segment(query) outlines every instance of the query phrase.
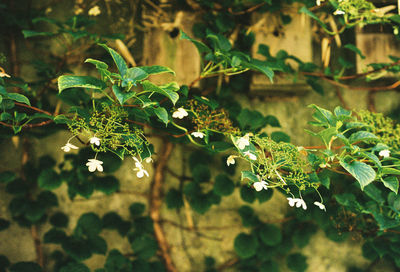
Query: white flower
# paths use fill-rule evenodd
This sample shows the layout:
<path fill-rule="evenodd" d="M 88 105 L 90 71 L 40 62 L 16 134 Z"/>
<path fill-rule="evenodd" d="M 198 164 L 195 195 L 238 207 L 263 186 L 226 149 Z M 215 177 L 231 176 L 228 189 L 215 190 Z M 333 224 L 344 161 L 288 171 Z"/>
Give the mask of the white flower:
<path fill-rule="evenodd" d="M 154 161 L 153 160 L 151 157 L 147 157 L 145 160 L 146 163 L 150 163 Z"/>
<path fill-rule="evenodd" d="M 383 156 L 381 157 L 386 158 L 390 157 L 390 151 L 386 149 L 385 150 L 381 150 L 379 153 L 379 156 Z"/>
<path fill-rule="evenodd" d="M 95 159 L 89 159 L 87 163 L 86 162 L 86 166 L 88 166 L 88 170 L 91 172 L 93 172 L 97 170 L 97 171 L 102 172 L 103 172 L 103 165 L 102 167 L 103 162 L 99 160 Z"/>
<path fill-rule="evenodd" d="M 91 16 L 98 16 L 101 12 L 100 7 L 99 9 L 99 5 L 98 7 L 97 5 L 93 7 L 88 11 L 88 15 Z"/>
<path fill-rule="evenodd" d="M 198 138 L 202 138 L 206 135 L 204 133 L 200 132 L 192 132 L 191 135 Z"/>
<path fill-rule="evenodd" d="M 266 181 L 262 180 L 258 182 L 255 182 L 253 185 L 256 191 L 261 191 L 263 189 L 267 190 L 269 188 L 267 187 L 268 183 Z"/>
<path fill-rule="evenodd" d="M 302 199 L 298 199 L 297 204 L 296 202 L 296 206 L 297 208 L 302 207 L 305 211 L 307 208 L 305 201 Z"/>
<path fill-rule="evenodd" d="M 140 178 L 144 177 L 145 174 L 148 178 L 149 176 L 148 172 L 144 169 L 144 168 L 142 164 L 136 157 L 132 157 L 135 161 L 135 166 L 137 167 L 133 169 L 138 172 L 136 174 L 138 178 Z"/>
<path fill-rule="evenodd" d="M 235 164 L 235 159 L 233 159 L 237 156 L 231 155 L 227 158 L 226 164 L 227 162 L 227 166 L 231 165 L 232 163 L 232 165 Z"/>
<path fill-rule="evenodd" d="M 251 151 L 247 151 L 243 153 L 244 155 L 248 156 L 250 160 L 257 160 L 257 156 L 250 152 Z"/>
<path fill-rule="evenodd" d="M 325 205 L 321 203 L 316 201 L 317 202 L 312 203 L 317 206 L 322 210 L 325 210 L 326 211 Z"/>
<path fill-rule="evenodd" d="M 343 15 L 346 13 L 344 11 L 337 9 L 339 10 L 337 10 L 332 14 L 337 15 Z"/>
<path fill-rule="evenodd" d="M 0 69 L 0 77 L 6 77 L 10 78 L 11 76 L 4 72 L 4 70 L 1 71 Z"/>
<path fill-rule="evenodd" d="M 321 4 L 321 0 L 316 0 L 317 7 L 318 6 L 322 5 Z"/>
<path fill-rule="evenodd" d="M 181 107 L 177 109 L 172 115 L 173 118 L 177 118 L 181 119 L 188 115 L 187 111 Z"/>
<path fill-rule="evenodd" d="M 290 206 L 293 207 L 294 206 L 298 199 L 289 197 L 290 198 L 287 198 L 288 201 Z"/>
<path fill-rule="evenodd" d="M 78 149 L 78 147 L 72 144 L 70 144 L 69 142 L 64 146 L 60 148 L 65 152 L 68 152 L 72 150 L 70 149 Z"/>
<path fill-rule="evenodd" d="M 93 136 L 95 137 L 91 137 L 90 140 L 90 144 L 95 144 L 96 146 L 100 146 L 100 138 Z"/>
<path fill-rule="evenodd" d="M 247 146 L 250 145 L 249 139 L 250 138 L 246 135 L 242 137 L 237 140 L 236 144 L 239 148 L 240 149 L 242 150 L 243 149 Z"/>
<path fill-rule="evenodd" d="M 305 211 L 307 208 L 307 206 L 304 200 L 300 198 L 287 198 L 289 202 L 289 204 L 292 208 L 295 204 L 297 208 L 302 207 Z"/>

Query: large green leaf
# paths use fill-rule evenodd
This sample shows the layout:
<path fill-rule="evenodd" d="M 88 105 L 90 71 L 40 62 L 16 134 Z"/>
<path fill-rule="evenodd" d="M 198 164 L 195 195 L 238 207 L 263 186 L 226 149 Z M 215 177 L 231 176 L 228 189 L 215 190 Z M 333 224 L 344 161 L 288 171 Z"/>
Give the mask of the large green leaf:
<path fill-rule="evenodd" d="M 124 59 L 113 49 L 104 44 L 100 44 L 100 46 L 101 46 L 109 52 L 113 59 L 122 77 L 126 74 L 128 68 L 126 63 Z"/>
<path fill-rule="evenodd" d="M 370 166 L 362 162 L 357 161 L 353 161 L 349 163 L 345 162 L 344 160 L 340 160 L 340 163 L 342 167 L 346 170 L 358 181 L 363 191 L 364 187 L 371 183 L 371 182 L 375 180 L 376 174 L 373 168 Z"/>
<path fill-rule="evenodd" d="M 30 102 L 28 98 L 25 96 L 21 94 L 15 93 L 9 93 L 8 92 L 7 97 L 10 99 L 14 101 L 26 104 L 30 106 Z"/>
<path fill-rule="evenodd" d="M 171 69 L 168 67 L 156 65 L 152 66 L 144 66 L 138 67 L 143 70 L 148 74 L 150 75 L 154 75 L 164 73 L 169 73 L 175 75 L 175 72 Z"/>
<path fill-rule="evenodd" d="M 185 39 L 190 41 L 195 45 L 198 50 L 200 54 L 203 53 L 210 53 L 211 51 L 211 49 L 203 43 L 199 41 L 195 40 L 191 38 L 185 33 L 182 31 L 179 33 L 181 34 L 180 39 Z"/>
<path fill-rule="evenodd" d="M 246 233 L 241 233 L 235 238 L 234 243 L 234 248 L 239 257 L 244 259 L 247 258 L 254 256 L 256 254 L 258 245 L 258 241 L 254 235 L 244 234 Z"/>
<path fill-rule="evenodd" d="M 243 61 L 242 64 L 243 67 L 258 71 L 262 73 L 267 76 L 270 80 L 272 83 L 274 74 L 273 70 L 269 67 L 267 62 L 262 61 L 254 59 L 253 59 L 249 62 Z"/>
<path fill-rule="evenodd" d="M 112 90 L 120 104 L 123 105 L 124 105 L 125 102 L 136 95 L 136 93 L 134 92 L 124 92 L 119 86 L 115 85 L 113 85 L 112 88 Z"/>
<path fill-rule="evenodd" d="M 399 182 L 397 178 L 398 177 L 391 176 L 385 177 L 387 178 L 382 179 L 382 181 L 385 187 L 389 188 L 391 190 L 395 193 L 397 194 L 398 192 L 399 186 Z"/>
<path fill-rule="evenodd" d="M 38 178 L 38 181 L 39 187 L 48 190 L 52 190 L 57 188 L 61 185 L 62 181 L 58 173 L 51 169 L 44 169 L 40 174 Z"/>
<path fill-rule="evenodd" d="M 167 87 L 159 86 L 156 85 L 147 80 L 142 82 L 141 83 L 145 91 L 154 92 L 161 94 L 169 98 L 175 106 L 175 104 L 179 99 L 179 95 L 174 91 Z"/>
<path fill-rule="evenodd" d="M 168 113 L 166 109 L 162 107 L 156 107 L 158 108 L 154 108 L 154 111 L 158 118 L 167 125 L 169 120 L 168 117 Z"/>
<path fill-rule="evenodd" d="M 372 133 L 367 131 L 360 131 L 353 133 L 349 138 L 349 140 L 352 144 L 359 141 L 365 141 L 378 140 L 378 137 Z"/>
<path fill-rule="evenodd" d="M 89 76 L 72 76 L 66 75 L 68 76 L 59 76 L 58 81 L 59 93 L 66 89 L 71 88 L 77 87 L 81 88 L 85 88 L 101 90 L 105 89 L 107 87 L 105 83 L 102 81 L 96 78 Z"/>

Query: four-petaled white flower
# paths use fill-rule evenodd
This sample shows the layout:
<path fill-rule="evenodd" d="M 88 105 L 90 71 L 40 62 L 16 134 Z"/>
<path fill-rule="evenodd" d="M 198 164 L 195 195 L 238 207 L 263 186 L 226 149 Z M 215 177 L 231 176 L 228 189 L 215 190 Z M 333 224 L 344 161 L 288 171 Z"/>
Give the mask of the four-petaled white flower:
<path fill-rule="evenodd" d="M 250 145 L 249 139 L 248 135 L 246 135 L 242 137 L 237 140 L 236 144 L 241 150 L 245 148 L 246 146 Z"/>
<path fill-rule="evenodd" d="M 235 157 L 237 156 L 233 155 L 230 155 L 227 159 L 226 164 L 227 162 L 227 166 L 235 164 Z"/>
<path fill-rule="evenodd" d="M 290 197 L 286 199 L 289 201 L 289 204 L 292 208 L 295 204 L 297 208 L 302 207 L 305 211 L 307 208 L 307 206 L 304 200 L 300 198 L 290 198 Z"/>
<path fill-rule="evenodd" d="M 257 160 L 257 156 L 249 151 L 243 152 L 243 154 L 247 156 L 248 156 L 250 160 Z"/>
<path fill-rule="evenodd" d="M 144 168 L 142 164 L 136 157 L 132 157 L 135 161 L 135 166 L 137 167 L 133 169 L 138 172 L 136 174 L 138 178 L 140 178 L 144 177 L 145 174 L 148 178 L 149 176 L 148 172 L 144 169 Z"/>
<path fill-rule="evenodd" d="M 64 146 L 60 148 L 65 152 L 68 152 L 72 150 L 70 149 L 78 149 L 78 147 L 72 144 L 70 144 L 69 142 Z"/>
<path fill-rule="evenodd" d="M 88 11 L 88 15 L 91 16 L 98 16 L 101 12 L 100 7 L 99 9 L 99 5 L 98 7 L 97 5 L 93 7 Z"/>
<path fill-rule="evenodd" d="M 332 14 L 337 15 L 343 15 L 346 13 L 343 11 L 338 9 Z"/>
<path fill-rule="evenodd" d="M 183 108 L 181 107 L 177 109 L 172 115 L 173 118 L 177 118 L 181 119 L 185 117 L 186 116 L 188 116 L 188 114 L 186 110 Z"/>
<path fill-rule="evenodd" d="M 99 160 L 95 159 L 89 159 L 87 163 L 86 162 L 86 166 L 88 166 L 88 170 L 91 172 L 93 172 L 97 170 L 97 171 L 102 172 L 103 172 L 103 165 L 102 167 L 103 162 Z"/>
<path fill-rule="evenodd" d="M 202 138 L 206 135 L 204 133 L 200 132 L 196 131 L 198 132 L 192 132 L 191 135 L 198 138 Z"/>
<path fill-rule="evenodd" d="M 96 146 L 100 146 L 100 141 L 101 139 L 97 137 L 93 136 L 95 137 L 91 137 L 90 140 L 90 144 L 95 144 Z"/>
<path fill-rule="evenodd" d="M 256 191 L 261 191 L 263 189 L 267 190 L 269 188 L 267 187 L 268 183 L 266 181 L 262 180 L 258 181 L 260 182 L 255 182 L 253 185 Z"/>
<path fill-rule="evenodd" d="M 381 150 L 379 153 L 379 156 L 383 156 L 381 157 L 386 158 L 390 157 L 390 151 L 386 149 L 385 150 Z"/>
<path fill-rule="evenodd" d="M 325 205 L 322 203 L 315 201 L 317 202 L 312 203 L 317 206 L 322 210 L 325 210 L 326 211 Z"/>

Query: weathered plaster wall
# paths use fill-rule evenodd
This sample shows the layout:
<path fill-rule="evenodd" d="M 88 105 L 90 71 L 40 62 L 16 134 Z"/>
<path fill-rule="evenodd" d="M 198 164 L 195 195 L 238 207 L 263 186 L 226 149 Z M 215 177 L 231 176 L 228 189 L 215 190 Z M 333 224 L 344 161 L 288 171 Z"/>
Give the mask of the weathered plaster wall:
<path fill-rule="evenodd" d="M 220 206 L 214 207 L 203 216 L 191 211 L 189 215 L 197 228 L 196 231 L 184 229 L 165 223 L 163 227 L 171 247 L 172 258 L 180 271 L 202 271 L 204 255 L 213 256 L 219 265 L 235 257 L 233 250 L 233 240 L 238 233 L 247 230 L 241 226 L 241 220 L 236 210 L 244 204 L 237 190 L 233 195 L 223 198 Z M 71 201 L 68 197 L 65 184 L 56 190 L 61 205 L 55 209 L 67 213 L 70 217 L 69 230 L 73 229 L 79 216 L 86 212 L 93 211 L 101 215 L 111 211 L 116 211 L 124 217 L 128 218 L 130 203 L 139 201 L 147 204 L 153 169 L 149 168 L 151 177 L 143 180 L 138 180 L 133 171 L 133 162 L 126 159 L 116 174 L 121 183 L 121 192 L 108 196 L 98 193 L 88 200 L 79 197 Z M 305 106 L 314 103 L 331 109 L 340 104 L 333 89 L 326 85 L 326 96 L 320 96 L 312 92 L 299 96 L 282 96 L 266 95 L 249 100 L 246 96 L 238 97 L 244 107 L 257 110 L 263 113 L 277 116 L 282 126 L 282 130 L 290 135 L 294 144 L 301 145 L 310 145 L 316 143 L 304 131 L 312 111 Z M 369 263 L 361 256 L 360 241 L 346 241 L 339 244 L 329 240 L 320 231 L 302 251 L 308 258 L 309 272 L 345 272 L 347 267 L 351 265 L 365 268 Z M 153 42 L 147 41 L 145 48 L 154 59 L 147 59 L 149 64 L 170 65 L 176 72 L 180 83 L 190 83 L 198 72 L 199 62 L 195 49 L 183 41 L 172 38 L 161 30 L 157 29 L 148 34 Z M 22 228 L 13 223 L 7 231 L 0 232 L 0 254 L 6 254 L 12 262 L 35 260 L 34 243 L 29 229 Z M 68 132 L 61 132 L 40 140 L 33 140 L 33 154 L 36 158 L 44 154 L 49 154 L 61 162 L 64 155 L 60 149 L 69 137 Z M 290 208 L 284 196 L 276 192 L 272 199 L 266 203 L 250 205 L 260 214 L 261 219 L 267 222 L 276 222 L 283 218 L 285 211 Z M 10 142 L 2 146 L 0 153 L 1 169 L 18 169 L 21 158 L 21 145 L 16 146 Z M 400 95 L 392 91 L 377 95 L 377 111 L 388 111 L 400 105 Z M 189 151 L 176 146 L 169 162 L 169 166 L 174 172 L 190 175 L 189 171 L 182 173 L 182 160 L 187 160 Z M 366 108 L 366 96 L 365 92 L 345 90 L 344 98 L 349 107 L 359 109 Z M 105 230 L 102 235 L 107 238 L 109 249 L 115 248 L 127 253 L 130 249 L 128 241 L 122 239 L 114 232 Z M 161 213 L 163 218 L 187 226 L 187 214 L 184 209 L 179 214 L 173 210 L 168 210 L 164 204 Z M 0 185 L 0 217 L 10 218 L 7 208 L 10 198 L 3 190 L 4 185 Z M 86 262 L 93 269 L 103 266 L 104 256 L 96 255 Z M 165 189 L 178 186 L 178 180 L 170 174 L 166 174 Z M 156 138 L 149 140 L 154 143 L 156 150 L 160 150 L 162 143 Z M 45 252 L 49 253 L 55 246 L 44 245 Z M 44 234 L 50 227 L 45 226 L 39 229 L 39 233 Z M 283 262 L 281 271 L 287 271 Z M 239 183 L 239 176 L 235 181 Z"/>

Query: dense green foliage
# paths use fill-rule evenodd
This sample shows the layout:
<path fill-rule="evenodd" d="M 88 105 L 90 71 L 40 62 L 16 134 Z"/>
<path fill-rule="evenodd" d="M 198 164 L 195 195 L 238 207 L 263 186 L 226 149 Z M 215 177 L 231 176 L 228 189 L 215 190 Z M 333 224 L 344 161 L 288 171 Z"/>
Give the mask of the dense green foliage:
<path fill-rule="evenodd" d="M 154 75 L 176 75 L 173 70 L 164 66 L 131 65 L 126 56 L 110 45 L 113 40 L 120 41 L 133 33 L 121 27 L 114 13 L 123 6 L 118 2 L 111 6 L 76 2 L 74 10 L 55 17 L 38 4 L 28 10 L 8 4 L 0 4 L 0 15 L 12 33 L 10 41 L 22 33 L 32 50 L 40 50 L 31 65 L 36 74 L 33 81 L 17 73 L 18 66 L 6 53 L 0 61 L 11 77 L 3 70 L 0 77 L 1 135 L 3 145 L 18 136 L 27 146 L 32 138 L 41 139 L 57 131 L 66 130 L 72 135 L 61 149 L 66 153 L 61 164 L 49 156 L 23 161 L 19 171 L 5 170 L 0 175 L 0 188 L 12 196 L 8 206 L 9 217 L 19 225 L 37 231 L 38 226 L 52 226 L 37 239 L 40 243 L 57 245 L 45 264 L 39 255 L 37 263 L 25 261 L 11 263 L 5 255 L 0 255 L 0 271 L 61 271 L 91 271 L 84 262 L 96 254 L 106 255 L 104 266 L 94 271 L 174 271 L 166 258 L 155 217 L 142 202 L 130 203 L 128 219 L 113 211 L 105 211 L 103 216 L 90 212 L 82 214 L 72 228 L 69 215 L 57 210 L 60 204 L 58 188 L 66 184 L 69 199 L 83 198 L 90 199 L 95 192 L 112 195 L 120 191 L 120 180 L 113 175 L 121 166 L 123 160 L 129 160 L 138 179 L 150 176 L 148 170 L 162 150 L 155 150 L 150 136 L 161 137 L 163 142 L 183 146 L 192 152 L 187 163 L 191 176 L 182 178 L 181 186 L 174 188 L 169 186 L 163 199 L 168 209 L 179 211 L 187 206 L 196 213 L 204 214 L 236 191 L 245 203 L 237 211 L 242 221 L 243 231 L 236 236 L 232 247 L 238 259 L 232 264 L 237 271 L 278 271 L 283 262 L 291 271 L 306 271 L 308 259 L 300 252 L 319 229 L 330 239 L 339 243 L 352 235 L 359 235 L 363 242 L 363 255 L 372 262 L 383 258 L 395 267 L 400 267 L 400 199 L 398 195 L 400 170 L 400 127 L 393 119 L 368 111 L 351 111 L 341 106 L 328 110 L 315 105 L 309 106 L 313 114 L 309 123 L 314 129 L 306 131 L 321 142 L 322 146 L 310 147 L 296 146 L 290 143 L 290 137 L 280 130 L 268 135 L 263 129 L 267 127 L 280 128 L 277 117 L 241 107 L 236 99 L 240 95 L 249 95 L 249 78 L 252 73 L 264 74 L 266 81 L 273 82 L 276 74 L 302 78 L 324 100 L 322 80 L 344 85 L 344 80 L 364 78 L 371 84 L 389 71 L 395 77 L 400 68 L 399 59 L 391 56 L 392 63 L 371 63 L 369 72 L 352 76 L 355 64 L 342 57 L 349 52 L 364 58 L 363 53 L 352 42 L 338 48 L 338 61 L 327 66 L 303 61 L 283 50 L 272 56 L 267 44 L 260 45 L 258 51 L 265 59 L 256 59 L 249 53 L 255 37 L 250 27 L 252 14 L 278 15 L 280 25 L 290 24 L 291 18 L 285 8 L 292 7 L 312 18 L 322 38 L 349 34 L 354 27 L 375 24 L 389 25 L 397 39 L 400 15 L 390 14 L 388 8 L 376 9 L 372 3 L 362 0 L 324 1 L 291 0 L 205 1 L 173 1 L 178 10 L 201 12 L 203 18 L 193 25 L 193 37 L 178 29 L 171 30 L 170 34 L 193 43 L 201 57 L 201 74 L 188 86 L 171 81 L 156 85 Z M 254 210 L 254 206 L 269 201 L 275 193 L 283 193 L 292 207 L 284 217 L 290 219 L 275 224 L 264 222 Z M 104 236 L 111 229 L 129 242 L 131 252 L 122 252 L 109 246 Z M 209 272 L 221 269 L 212 256 L 204 256 L 204 270 Z M 138 16 L 132 22 L 137 25 L 137 36 L 143 38 L 144 19 Z M 0 231 L 6 231 L 12 222 L 0 217 Z M 333 30 L 323 17 L 330 16 L 336 24 Z M 44 46 L 61 44 L 53 53 Z M 131 1 L 128 5 L 147 7 L 140 1 Z M 163 164 L 160 155 L 154 165 Z M 135 60 L 141 59 L 140 53 L 134 53 Z M 97 14 L 107 8 L 110 14 Z M 235 170 L 240 160 L 241 173 Z M 147 50 L 135 44 L 134 49 Z"/>

